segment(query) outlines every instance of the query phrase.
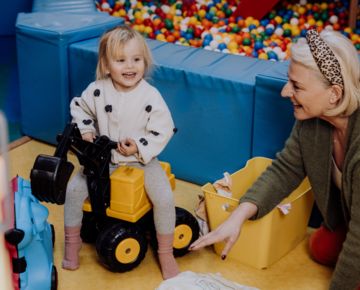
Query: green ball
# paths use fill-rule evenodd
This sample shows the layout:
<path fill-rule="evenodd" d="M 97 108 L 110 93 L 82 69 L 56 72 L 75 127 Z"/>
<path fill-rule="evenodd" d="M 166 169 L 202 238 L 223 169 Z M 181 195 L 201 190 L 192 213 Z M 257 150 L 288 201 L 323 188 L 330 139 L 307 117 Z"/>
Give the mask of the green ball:
<path fill-rule="evenodd" d="M 291 30 L 289 29 L 284 29 L 283 36 L 286 37 L 290 37 L 292 34 Z"/>
<path fill-rule="evenodd" d="M 244 46 L 249 46 L 251 43 L 251 39 L 249 38 L 244 38 L 242 43 L 243 43 Z"/>
<path fill-rule="evenodd" d="M 272 11 L 270 12 L 268 17 L 270 18 L 268 19 L 272 19 L 275 18 L 276 14 L 274 11 Z"/>
<path fill-rule="evenodd" d="M 232 28 L 232 32 L 236 33 L 240 32 L 240 29 L 238 25 L 236 25 Z"/>
<path fill-rule="evenodd" d="M 173 29 L 174 25 L 173 27 L 173 23 L 172 20 L 166 18 L 164 21 L 165 27 L 169 30 Z"/>

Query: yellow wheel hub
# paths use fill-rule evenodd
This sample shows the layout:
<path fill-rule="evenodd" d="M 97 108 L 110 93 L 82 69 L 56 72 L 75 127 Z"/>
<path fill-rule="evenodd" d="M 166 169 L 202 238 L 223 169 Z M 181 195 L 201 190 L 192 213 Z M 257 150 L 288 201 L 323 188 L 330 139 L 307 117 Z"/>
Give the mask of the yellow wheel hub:
<path fill-rule="evenodd" d="M 121 263 L 126 264 L 134 262 L 137 258 L 140 252 L 140 245 L 138 241 L 136 239 L 132 238 L 127 238 L 120 242 L 116 248 L 115 253 L 116 259 Z"/>
<path fill-rule="evenodd" d="M 182 224 L 177 226 L 176 227 L 174 233 L 174 240 L 173 245 L 175 249 L 181 249 L 186 247 L 189 245 L 192 238 L 192 230 L 188 225 Z"/>

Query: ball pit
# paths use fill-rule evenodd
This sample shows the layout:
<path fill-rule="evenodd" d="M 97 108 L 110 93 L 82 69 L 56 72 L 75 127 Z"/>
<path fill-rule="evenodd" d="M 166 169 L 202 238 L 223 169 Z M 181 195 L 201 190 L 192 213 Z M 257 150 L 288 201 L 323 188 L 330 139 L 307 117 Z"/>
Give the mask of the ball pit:
<path fill-rule="evenodd" d="M 319 31 L 326 29 L 333 29 L 341 32 L 351 40 L 358 51 L 360 51 L 360 23 L 359 19 L 355 30 L 348 27 L 348 14 L 349 1 L 341 0 L 335 1 L 311 2 L 306 0 L 294 1 L 281 1 L 263 18 L 259 20 L 252 17 L 243 18 L 237 15 L 237 7 L 240 0 L 199 0 L 195 1 L 189 0 L 182 1 L 170 0 L 153 1 L 149 0 L 138 1 L 132 0 L 99 0 L 96 4 L 98 11 L 108 12 L 112 16 L 123 17 L 128 24 L 148 38 L 164 41 L 186 46 L 201 47 L 208 50 L 243 55 L 256 58 L 275 61 L 282 61 L 288 58 L 291 44 L 298 38 L 304 36 L 308 28 L 315 28 Z"/>

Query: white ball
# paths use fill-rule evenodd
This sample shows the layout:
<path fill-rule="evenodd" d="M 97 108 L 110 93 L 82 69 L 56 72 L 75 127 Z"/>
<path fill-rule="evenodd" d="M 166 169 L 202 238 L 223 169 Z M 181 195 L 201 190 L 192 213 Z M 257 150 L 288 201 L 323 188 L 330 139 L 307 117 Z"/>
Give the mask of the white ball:
<path fill-rule="evenodd" d="M 282 28 L 279 27 L 275 29 L 274 33 L 279 36 L 282 36 L 284 32 Z"/>
<path fill-rule="evenodd" d="M 293 17 L 295 18 L 291 18 L 290 23 L 291 25 L 296 26 L 297 26 L 299 22 L 298 18 Z"/>
<path fill-rule="evenodd" d="M 212 40 L 209 45 L 211 45 L 209 46 L 213 49 L 216 49 L 217 48 L 219 43 L 217 42 L 219 41 L 213 40 Z"/>
<path fill-rule="evenodd" d="M 166 5 L 162 5 L 161 7 L 162 11 L 166 14 L 169 13 L 170 9 L 170 6 Z"/>
<path fill-rule="evenodd" d="M 334 15 L 333 15 L 329 18 L 329 22 L 333 24 L 337 23 L 338 21 L 338 16 Z"/>

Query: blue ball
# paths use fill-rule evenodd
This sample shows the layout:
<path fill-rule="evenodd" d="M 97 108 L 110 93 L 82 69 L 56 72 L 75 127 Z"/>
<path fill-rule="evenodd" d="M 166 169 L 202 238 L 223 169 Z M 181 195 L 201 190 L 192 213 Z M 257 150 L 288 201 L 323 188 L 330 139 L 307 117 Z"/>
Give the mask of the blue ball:
<path fill-rule="evenodd" d="M 269 23 L 270 22 L 269 19 L 263 19 L 260 21 L 260 25 L 266 27 Z"/>
<path fill-rule="evenodd" d="M 248 26 L 249 31 L 254 30 L 252 29 L 256 29 L 256 25 L 252 24 Z"/>
<path fill-rule="evenodd" d="M 267 54 L 270 61 L 270 59 L 277 60 L 278 60 L 278 58 L 277 54 L 273 51 L 268 51 Z"/>
<path fill-rule="evenodd" d="M 218 48 L 219 50 L 223 50 L 227 48 L 227 45 L 224 43 L 220 43 L 218 46 Z"/>
<path fill-rule="evenodd" d="M 265 30 L 265 34 L 269 36 L 270 36 L 274 33 L 274 29 L 270 28 L 266 28 Z"/>
<path fill-rule="evenodd" d="M 263 44 L 261 41 L 256 41 L 254 44 L 254 48 L 256 51 L 263 48 L 264 45 Z"/>

